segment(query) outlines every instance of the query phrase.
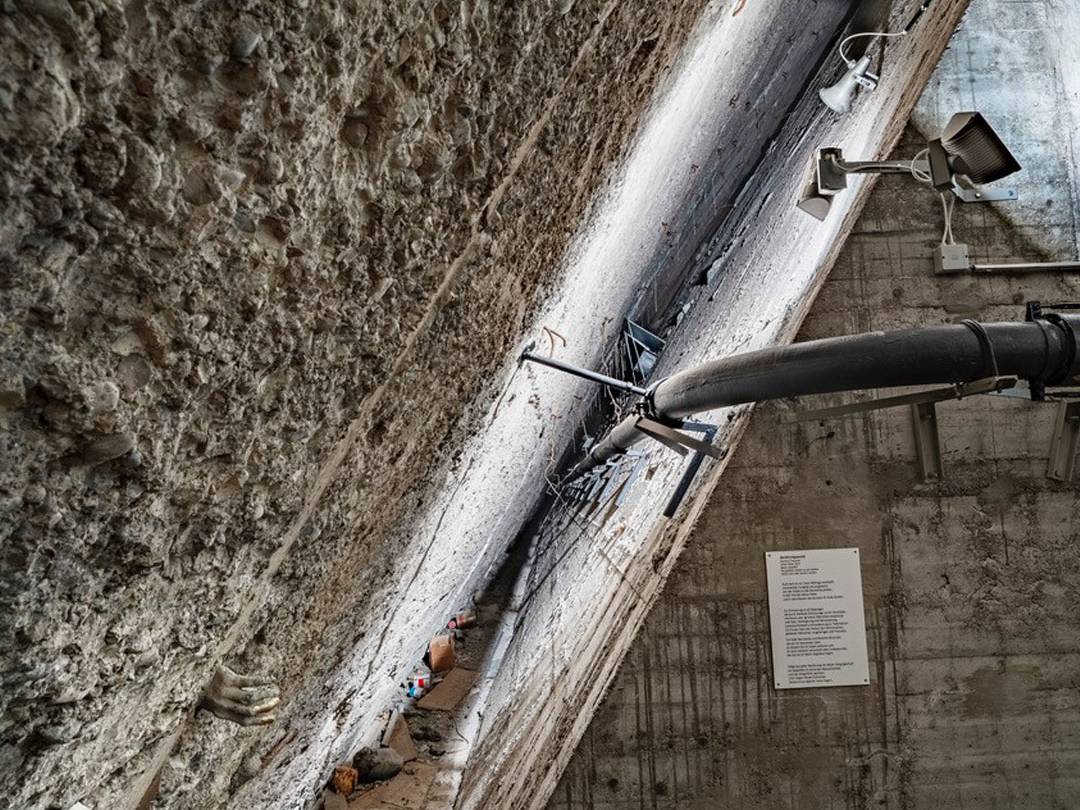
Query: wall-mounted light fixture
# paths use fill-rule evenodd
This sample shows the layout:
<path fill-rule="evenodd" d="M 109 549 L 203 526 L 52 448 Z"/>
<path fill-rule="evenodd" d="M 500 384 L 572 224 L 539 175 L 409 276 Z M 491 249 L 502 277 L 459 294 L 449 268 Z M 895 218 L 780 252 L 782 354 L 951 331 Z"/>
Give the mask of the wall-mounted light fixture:
<path fill-rule="evenodd" d="M 1022 168 L 983 116 L 977 112 L 961 112 L 953 115 L 943 130 L 941 137 L 930 141 L 926 150 L 933 187 L 940 191 L 955 190 L 958 182 L 979 185 L 999 180 L 1018 171 Z M 983 201 L 977 191 L 967 195 L 958 194 L 963 201 Z M 1006 194 L 1002 199 L 1013 199 Z"/>
<path fill-rule="evenodd" d="M 951 218 L 951 208 L 945 197 L 947 191 L 962 202 L 984 202 L 1014 200 L 1018 197 L 1016 189 L 986 189 L 981 186 L 1017 172 L 1021 167 L 982 115 L 977 112 L 961 112 L 953 115 L 939 138 L 934 139 L 912 159 L 879 161 L 846 161 L 838 148 L 820 148 L 816 161 L 814 182 L 797 205 L 801 209 L 822 220 L 828 215 L 833 196 L 846 189 L 848 174 L 910 174 L 917 180 L 932 186 L 942 194 L 947 220 Z"/>
<path fill-rule="evenodd" d="M 870 36 L 881 37 L 902 35 L 907 32 L 899 32 L 895 34 L 876 32 L 878 33 L 857 34 L 844 40 L 840 47 L 841 55 L 848 69 L 842 78 L 834 84 L 819 90 L 819 97 L 829 108 L 843 115 L 849 111 L 857 89 L 861 87 L 869 91 L 876 87 L 880 77 L 870 72 L 870 55 L 864 55 L 858 60 L 850 59 L 844 54 L 843 47 L 848 40 L 860 36 Z"/>

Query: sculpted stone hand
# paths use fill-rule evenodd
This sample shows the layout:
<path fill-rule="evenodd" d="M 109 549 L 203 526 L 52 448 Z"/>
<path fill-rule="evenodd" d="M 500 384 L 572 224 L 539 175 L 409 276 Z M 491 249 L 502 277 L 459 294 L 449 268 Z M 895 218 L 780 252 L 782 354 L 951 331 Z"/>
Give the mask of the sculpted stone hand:
<path fill-rule="evenodd" d="M 219 717 L 243 726 L 266 725 L 276 719 L 273 710 L 280 702 L 278 687 L 266 678 L 238 674 L 222 664 L 217 670 L 200 703 L 200 707 Z"/>

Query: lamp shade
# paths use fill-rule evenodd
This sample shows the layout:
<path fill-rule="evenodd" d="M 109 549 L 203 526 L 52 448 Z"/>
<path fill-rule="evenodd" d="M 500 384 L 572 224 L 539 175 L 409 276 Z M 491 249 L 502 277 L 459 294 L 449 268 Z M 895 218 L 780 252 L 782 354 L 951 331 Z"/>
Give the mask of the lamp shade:
<path fill-rule="evenodd" d="M 955 174 L 962 175 L 977 185 L 995 181 L 1018 171 L 1022 168 L 983 116 L 977 112 L 961 112 L 953 115 L 946 126 L 940 139 L 941 145 L 949 157 L 950 166 Z"/>
<path fill-rule="evenodd" d="M 870 56 L 864 56 L 859 60 L 852 64 L 839 81 L 833 85 L 819 90 L 819 95 L 822 101 L 831 109 L 838 113 L 843 114 L 848 112 L 857 89 L 865 78 L 870 66 Z"/>

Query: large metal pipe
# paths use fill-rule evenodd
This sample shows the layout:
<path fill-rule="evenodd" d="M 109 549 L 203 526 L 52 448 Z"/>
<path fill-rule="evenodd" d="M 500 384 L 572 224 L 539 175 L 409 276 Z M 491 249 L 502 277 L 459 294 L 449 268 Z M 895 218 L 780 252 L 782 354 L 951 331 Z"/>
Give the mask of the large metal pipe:
<path fill-rule="evenodd" d="M 821 339 L 740 354 L 715 360 L 664 379 L 651 388 L 644 407 L 654 418 L 673 420 L 721 407 L 795 396 L 910 385 L 963 383 L 996 375 L 1017 376 L 1036 383 L 1060 385 L 1076 378 L 1080 371 L 1077 337 L 1080 333 L 1080 315 L 1047 315 L 1031 321 L 982 324 L 973 322 Z M 637 413 L 618 423 L 571 472 L 572 478 L 621 453 L 646 437 L 636 427 Z"/>

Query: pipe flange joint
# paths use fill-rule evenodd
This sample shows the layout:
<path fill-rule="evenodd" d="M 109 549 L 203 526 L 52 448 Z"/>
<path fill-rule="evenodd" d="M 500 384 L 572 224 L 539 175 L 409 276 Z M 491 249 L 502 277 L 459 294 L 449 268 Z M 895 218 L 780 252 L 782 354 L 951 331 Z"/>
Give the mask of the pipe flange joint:
<path fill-rule="evenodd" d="M 1077 335 L 1073 326 L 1067 319 L 1056 313 L 1051 312 L 1038 315 L 1036 320 L 1041 320 L 1058 328 L 1063 336 L 1063 351 L 1060 361 L 1055 368 L 1045 371 L 1041 381 L 1050 385 L 1061 385 L 1067 382 L 1074 375 L 1075 365 L 1077 358 Z"/>
<path fill-rule="evenodd" d="M 638 407 L 642 415 L 651 418 L 656 418 L 660 416 L 656 410 L 655 401 L 655 393 L 658 387 L 666 377 L 651 384 L 646 388 Z"/>

